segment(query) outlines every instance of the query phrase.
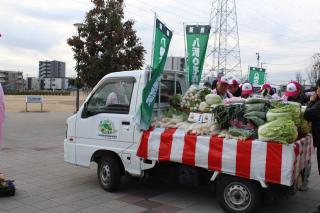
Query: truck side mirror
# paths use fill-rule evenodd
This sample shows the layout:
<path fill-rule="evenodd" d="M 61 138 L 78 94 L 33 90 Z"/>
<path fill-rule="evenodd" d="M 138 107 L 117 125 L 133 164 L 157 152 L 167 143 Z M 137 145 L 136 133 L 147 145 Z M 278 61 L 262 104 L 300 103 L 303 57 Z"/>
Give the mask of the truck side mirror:
<path fill-rule="evenodd" d="M 88 112 L 87 107 L 88 109 L 88 103 L 86 102 L 85 101 L 84 105 L 81 115 L 82 118 L 87 118 L 88 116 Z"/>

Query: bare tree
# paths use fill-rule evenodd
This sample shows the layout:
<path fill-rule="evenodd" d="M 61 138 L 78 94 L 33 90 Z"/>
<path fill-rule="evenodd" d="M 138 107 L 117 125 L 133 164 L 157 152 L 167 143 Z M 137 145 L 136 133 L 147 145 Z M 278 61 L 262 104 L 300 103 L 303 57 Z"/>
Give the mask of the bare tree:
<path fill-rule="evenodd" d="M 317 53 L 312 56 L 312 60 L 311 67 L 310 66 L 308 73 L 307 71 L 308 77 L 309 82 L 313 85 L 315 85 L 318 78 L 320 78 L 320 53 Z"/>
<path fill-rule="evenodd" d="M 302 84 L 302 80 L 303 81 L 301 72 L 297 72 L 296 75 L 296 81 L 301 84 Z"/>

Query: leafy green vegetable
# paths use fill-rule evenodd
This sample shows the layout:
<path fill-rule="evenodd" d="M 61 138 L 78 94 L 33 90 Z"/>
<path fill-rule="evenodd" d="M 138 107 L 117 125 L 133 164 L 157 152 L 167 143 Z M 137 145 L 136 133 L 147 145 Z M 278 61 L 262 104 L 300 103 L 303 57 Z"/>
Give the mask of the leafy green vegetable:
<path fill-rule="evenodd" d="M 207 104 L 211 106 L 211 105 L 216 104 L 221 104 L 222 102 L 222 100 L 220 96 L 215 94 L 208 94 L 207 96 L 206 94 L 205 100 Z"/>
<path fill-rule="evenodd" d="M 165 117 L 172 118 L 175 116 L 182 116 L 183 120 L 183 121 L 187 121 L 188 119 L 188 115 L 189 117 L 188 113 L 180 111 L 179 108 L 177 109 L 173 107 L 169 107 L 167 111 L 164 114 Z"/>
<path fill-rule="evenodd" d="M 221 129 L 225 129 L 229 127 L 230 125 L 230 121 L 234 120 L 235 119 L 242 120 L 244 116 L 245 107 L 244 104 L 234 104 L 232 105 L 219 105 L 217 106 L 213 109 L 214 117 L 218 124 Z"/>
<path fill-rule="evenodd" d="M 246 113 L 254 111 L 263 111 L 263 113 L 266 109 L 266 107 L 264 103 L 257 103 L 255 104 L 246 104 Z"/>
<path fill-rule="evenodd" d="M 209 94 L 211 94 L 211 90 L 208 88 L 201 88 L 196 94 L 196 98 L 201 102 L 205 101 L 205 97 Z"/>
<path fill-rule="evenodd" d="M 294 142 L 297 139 L 298 135 L 297 129 L 293 121 L 288 119 L 276 119 L 275 121 L 269 122 L 259 127 L 258 131 L 259 139 L 263 141 L 273 141 L 285 144 L 290 144 Z"/>
<path fill-rule="evenodd" d="M 249 112 L 245 114 L 245 118 L 254 116 L 264 120 L 266 120 L 266 112 L 256 111 L 252 111 L 250 112 Z"/>
<path fill-rule="evenodd" d="M 234 137 L 244 140 L 245 140 L 254 136 L 255 132 L 256 131 L 243 129 L 239 128 L 231 127 L 228 130 L 229 134 Z"/>
<path fill-rule="evenodd" d="M 202 102 L 200 103 L 198 108 L 200 112 L 210 112 L 210 107 L 206 102 Z"/>
<path fill-rule="evenodd" d="M 290 113 L 292 117 L 293 122 L 294 120 L 295 125 L 299 126 L 300 124 L 300 114 L 301 110 L 299 106 L 297 105 L 289 104 L 282 107 L 271 109 L 270 108 L 269 112 L 278 113 Z"/>
<path fill-rule="evenodd" d="M 255 98 L 254 97 L 246 99 L 246 104 L 250 104 L 259 103 L 269 104 L 271 102 L 267 99 L 261 98 Z"/>
<path fill-rule="evenodd" d="M 267 121 L 270 122 L 275 120 L 279 118 L 283 119 L 286 118 L 292 120 L 292 116 L 291 113 L 287 112 L 280 113 L 276 113 L 272 112 L 269 110 L 266 115 Z"/>
<path fill-rule="evenodd" d="M 254 125 L 258 127 L 264 124 L 265 122 L 266 121 L 256 116 L 246 116 L 247 119 L 251 121 Z"/>
<path fill-rule="evenodd" d="M 176 94 L 176 95 L 171 96 L 169 100 L 170 106 L 177 108 L 180 108 L 182 97 L 180 94 Z"/>
<path fill-rule="evenodd" d="M 311 124 L 307 121 L 304 119 L 303 114 L 301 114 L 301 118 L 300 127 L 299 125 L 298 130 L 299 136 L 303 137 L 309 133 L 311 132 Z"/>

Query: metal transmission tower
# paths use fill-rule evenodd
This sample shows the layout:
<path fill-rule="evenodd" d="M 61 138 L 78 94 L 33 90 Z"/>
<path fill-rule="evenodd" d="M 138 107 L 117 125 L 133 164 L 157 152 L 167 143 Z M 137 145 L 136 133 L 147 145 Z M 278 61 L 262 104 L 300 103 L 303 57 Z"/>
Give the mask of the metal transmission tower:
<path fill-rule="evenodd" d="M 222 74 L 228 77 L 232 76 L 239 79 L 242 78 L 241 62 L 238 29 L 236 8 L 236 4 L 235 0 L 213 0 L 212 5 L 210 17 L 210 24 L 212 28 L 209 42 L 211 49 L 208 55 L 212 55 L 211 74 L 218 76 Z"/>

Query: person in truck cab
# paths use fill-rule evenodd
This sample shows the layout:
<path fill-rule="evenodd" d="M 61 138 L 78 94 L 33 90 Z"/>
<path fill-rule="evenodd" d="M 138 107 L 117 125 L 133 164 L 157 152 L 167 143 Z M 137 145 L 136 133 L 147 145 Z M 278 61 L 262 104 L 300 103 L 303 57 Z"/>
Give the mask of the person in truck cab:
<path fill-rule="evenodd" d="M 129 101 L 126 94 L 125 89 L 126 88 L 123 88 L 122 82 L 116 82 L 114 86 L 114 88 L 112 92 L 107 96 L 106 105 L 106 106 L 110 105 L 119 104 L 128 104 L 129 102 Z"/>
<path fill-rule="evenodd" d="M 228 82 L 224 77 L 220 77 L 222 78 L 219 80 L 218 80 L 216 89 L 212 90 L 212 93 L 215 94 L 219 95 L 222 99 L 225 99 L 233 97 L 233 96 L 228 90 L 229 83 Z"/>

